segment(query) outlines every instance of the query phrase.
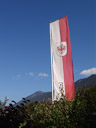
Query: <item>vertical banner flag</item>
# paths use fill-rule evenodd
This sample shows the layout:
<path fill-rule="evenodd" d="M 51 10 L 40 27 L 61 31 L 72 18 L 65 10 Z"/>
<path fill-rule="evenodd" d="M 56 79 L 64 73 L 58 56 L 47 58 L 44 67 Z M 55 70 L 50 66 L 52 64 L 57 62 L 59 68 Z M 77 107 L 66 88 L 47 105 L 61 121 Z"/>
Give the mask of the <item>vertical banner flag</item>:
<path fill-rule="evenodd" d="M 72 54 L 71 49 L 70 36 L 68 24 L 67 16 L 60 19 L 50 23 L 50 40 L 51 56 L 51 69 L 52 85 L 52 101 L 57 100 L 59 100 L 62 96 L 62 92 L 65 95 L 68 100 L 72 100 L 70 99 L 74 98 L 75 89 L 74 88 L 74 82 L 73 69 Z"/>

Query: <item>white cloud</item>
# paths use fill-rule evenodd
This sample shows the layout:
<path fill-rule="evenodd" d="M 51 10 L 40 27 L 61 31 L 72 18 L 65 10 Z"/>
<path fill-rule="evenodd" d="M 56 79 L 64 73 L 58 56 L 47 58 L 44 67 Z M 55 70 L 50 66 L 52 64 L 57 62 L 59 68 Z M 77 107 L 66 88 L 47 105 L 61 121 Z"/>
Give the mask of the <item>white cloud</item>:
<path fill-rule="evenodd" d="M 29 72 L 29 75 L 33 77 L 34 75 L 34 73 L 33 72 Z"/>
<path fill-rule="evenodd" d="M 93 74 L 96 74 L 96 68 L 90 68 L 92 69 L 84 70 L 80 73 L 80 75 L 89 76 Z"/>
<path fill-rule="evenodd" d="M 38 76 L 41 77 L 48 77 L 48 74 L 44 73 L 39 73 Z"/>
<path fill-rule="evenodd" d="M 21 77 L 21 75 L 16 75 L 16 79 L 20 79 Z"/>
<path fill-rule="evenodd" d="M 36 76 L 41 77 L 48 77 L 48 74 L 47 73 L 43 73 L 41 72 L 36 75 L 35 73 Z M 30 73 L 25 72 L 24 75 L 25 77 L 29 76 L 34 77 L 34 73 L 32 72 L 28 72 Z M 16 79 L 21 79 L 19 78 L 24 77 L 22 75 L 18 74 L 17 76 L 16 74 Z"/>

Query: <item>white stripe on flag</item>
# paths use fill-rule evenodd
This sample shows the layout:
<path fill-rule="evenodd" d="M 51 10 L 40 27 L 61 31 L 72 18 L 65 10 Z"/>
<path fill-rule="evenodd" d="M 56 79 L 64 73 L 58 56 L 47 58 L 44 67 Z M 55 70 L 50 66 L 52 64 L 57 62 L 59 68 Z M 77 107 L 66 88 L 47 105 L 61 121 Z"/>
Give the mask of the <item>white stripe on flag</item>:
<path fill-rule="evenodd" d="M 53 85 L 51 86 L 54 86 L 54 91 L 53 100 L 59 100 L 61 97 L 61 90 L 62 88 L 64 92 L 63 93 L 65 96 L 65 90 L 64 77 L 63 66 L 62 57 L 58 56 L 56 52 L 57 47 L 57 43 L 61 42 L 60 32 L 59 21 L 58 19 L 57 21 L 50 23 L 51 33 L 52 33 L 51 38 L 52 36 L 51 43 L 51 53 L 52 51 L 51 58 L 53 55 L 53 64 L 52 61 L 52 57 L 51 60 L 51 66 L 52 80 Z"/>

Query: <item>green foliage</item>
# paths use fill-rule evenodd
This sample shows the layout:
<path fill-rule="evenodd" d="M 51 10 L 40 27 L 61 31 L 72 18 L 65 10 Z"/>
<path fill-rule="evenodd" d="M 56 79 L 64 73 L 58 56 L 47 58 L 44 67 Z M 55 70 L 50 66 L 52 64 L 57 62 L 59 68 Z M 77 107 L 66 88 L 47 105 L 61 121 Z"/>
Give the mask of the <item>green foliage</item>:
<path fill-rule="evenodd" d="M 59 101 L 55 102 L 53 105 L 49 103 L 39 103 L 41 102 L 33 103 L 29 103 L 28 106 L 28 110 L 30 117 L 30 124 L 31 122 L 30 128 L 43 128 L 41 127 L 48 128 L 91 128 L 89 127 L 95 128 L 96 122 L 95 123 L 96 119 L 96 86 L 94 86 L 88 89 L 82 89 L 77 92 L 75 98 L 75 99 L 76 100 L 68 101 L 64 98 L 63 100 L 63 98 Z"/>
<path fill-rule="evenodd" d="M 55 101 L 53 105 L 51 102 L 52 101 L 41 103 L 43 102 L 37 102 L 33 103 L 31 102 L 27 104 L 26 105 L 22 104 L 19 106 L 15 107 L 11 104 L 3 110 L 1 108 L 0 111 L 0 127 L 13 128 L 95 128 L 96 124 L 96 86 L 92 86 L 92 87 L 87 89 L 85 88 L 82 89 L 77 91 L 76 94 L 75 99 L 70 101 L 67 101 L 65 97 L 61 99 L 59 100 L 61 101 Z M 26 102 L 26 99 L 23 101 Z"/>

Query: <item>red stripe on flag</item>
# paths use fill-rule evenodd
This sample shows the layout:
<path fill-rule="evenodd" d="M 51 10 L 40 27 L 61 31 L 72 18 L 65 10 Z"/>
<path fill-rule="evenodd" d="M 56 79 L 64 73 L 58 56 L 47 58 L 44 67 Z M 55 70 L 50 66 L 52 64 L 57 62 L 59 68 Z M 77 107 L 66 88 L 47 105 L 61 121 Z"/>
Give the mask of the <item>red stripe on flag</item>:
<path fill-rule="evenodd" d="M 66 55 L 62 57 L 63 65 L 64 78 L 65 88 L 65 95 L 68 100 L 72 100 L 70 99 L 74 98 L 75 89 L 74 88 L 74 83 L 73 70 L 72 55 L 71 49 L 70 36 L 68 24 L 67 16 L 63 18 L 62 17 L 59 21 L 60 27 L 61 43 L 62 42 L 66 41 L 67 43 L 67 54 Z"/>

